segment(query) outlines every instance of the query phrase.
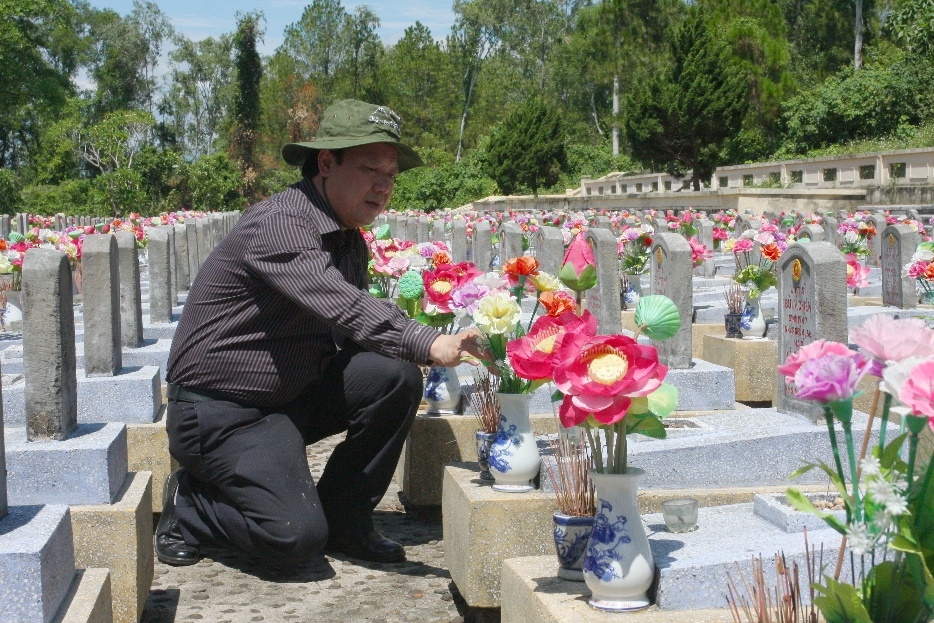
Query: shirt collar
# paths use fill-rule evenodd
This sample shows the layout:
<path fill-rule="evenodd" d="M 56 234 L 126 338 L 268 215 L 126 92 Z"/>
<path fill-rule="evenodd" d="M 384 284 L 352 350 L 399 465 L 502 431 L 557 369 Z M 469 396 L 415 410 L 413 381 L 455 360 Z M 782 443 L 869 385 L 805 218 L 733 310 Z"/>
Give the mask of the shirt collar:
<path fill-rule="evenodd" d="M 330 203 L 318 190 L 310 179 L 304 177 L 295 186 L 299 191 L 303 192 L 312 205 L 310 212 L 310 216 L 321 235 L 342 231 L 342 227 L 340 222 Z"/>

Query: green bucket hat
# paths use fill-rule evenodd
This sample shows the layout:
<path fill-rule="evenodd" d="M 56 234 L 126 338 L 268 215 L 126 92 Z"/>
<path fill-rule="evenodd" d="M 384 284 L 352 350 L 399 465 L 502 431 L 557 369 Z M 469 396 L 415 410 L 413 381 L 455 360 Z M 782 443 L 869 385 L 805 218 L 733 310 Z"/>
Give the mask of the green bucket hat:
<path fill-rule="evenodd" d="M 394 145 L 397 150 L 397 160 L 400 173 L 404 171 L 424 164 L 415 151 L 401 142 L 401 119 L 396 113 L 387 107 L 354 100 L 341 100 L 328 107 L 321 120 L 317 136 L 309 142 L 288 143 L 283 147 L 282 154 L 285 161 L 292 166 L 302 166 L 309 155 L 325 149 L 331 150 L 340 149 L 375 143 L 386 143 Z"/>

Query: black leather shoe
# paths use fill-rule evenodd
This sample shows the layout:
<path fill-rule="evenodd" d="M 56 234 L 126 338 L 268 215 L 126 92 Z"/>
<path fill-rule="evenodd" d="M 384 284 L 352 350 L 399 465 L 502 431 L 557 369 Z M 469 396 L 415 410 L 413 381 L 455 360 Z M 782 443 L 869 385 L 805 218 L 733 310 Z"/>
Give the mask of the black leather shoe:
<path fill-rule="evenodd" d="M 362 535 L 344 534 L 331 534 L 328 540 L 326 551 L 343 553 L 352 557 L 372 562 L 390 563 L 401 562 L 405 560 L 405 551 L 402 545 L 385 537 L 376 531 L 372 530 Z"/>
<path fill-rule="evenodd" d="M 198 562 L 200 558 L 200 549 L 196 546 L 187 545 L 179 527 L 175 512 L 175 497 L 178 487 L 181 468 L 167 477 L 163 499 L 163 509 L 158 523 L 155 530 L 154 541 L 155 553 L 160 562 L 174 566 L 183 566 L 192 565 Z"/>

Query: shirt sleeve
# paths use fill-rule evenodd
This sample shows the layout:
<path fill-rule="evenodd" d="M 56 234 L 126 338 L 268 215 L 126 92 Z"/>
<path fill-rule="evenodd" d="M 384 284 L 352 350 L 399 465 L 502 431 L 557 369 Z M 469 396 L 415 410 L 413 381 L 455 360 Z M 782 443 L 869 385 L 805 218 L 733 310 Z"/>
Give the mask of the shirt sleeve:
<path fill-rule="evenodd" d="M 398 307 L 377 299 L 347 281 L 333 262 L 331 254 L 322 248 L 320 235 L 308 221 L 292 214 L 280 212 L 269 216 L 257 229 L 244 255 L 244 266 L 250 274 L 333 327 L 338 332 L 366 349 L 389 357 L 428 364 L 430 346 L 440 334 L 437 330 L 408 319 Z"/>

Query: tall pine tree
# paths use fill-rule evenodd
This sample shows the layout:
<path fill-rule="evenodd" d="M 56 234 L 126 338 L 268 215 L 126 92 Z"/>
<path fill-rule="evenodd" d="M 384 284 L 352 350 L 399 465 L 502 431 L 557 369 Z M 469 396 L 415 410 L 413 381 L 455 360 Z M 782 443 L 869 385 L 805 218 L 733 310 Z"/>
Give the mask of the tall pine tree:
<path fill-rule="evenodd" d="M 263 35 L 260 27 L 261 13 L 238 14 L 238 27 L 234 39 L 237 94 L 234 103 L 232 137 L 230 148 L 231 157 L 238 165 L 244 177 L 242 193 L 251 204 L 255 199 L 258 170 L 254 149 L 257 139 L 257 132 L 261 119 L 260 94 L 260 86 L 262 78 L 262 63 L 257 48 L 257 42 Z"/>
<path fill-rule="evenodd" d="M 504 193 L 513 194 L 522 187 L 530 188 L 536 197 L 539 189 L 555 184 L 566 162 L 564 130 L 560 114 L 554 107 L 547 104 L 540 98 L 531 98 L 510 114 L 493 132 L 489 140 L 488 159 L 488 173 Z"/>
<path fill-rule="evenodd" d="M 746 108 L 747 81 L 744 75 L 731 64 L 731 50 L 723 40 L 713 35 L 702 11 L 694 4 L 684 22 L 669 35 L 673 61 L 670 65 L 631 93 L 627 108 L 626 129 L 634 157 L 648 166 L 679 176 L 690 170 L 693 188 L 698 191 L 702 181 L 708 181 L 717 165 L 725 142 L 739 131 Z"/>

